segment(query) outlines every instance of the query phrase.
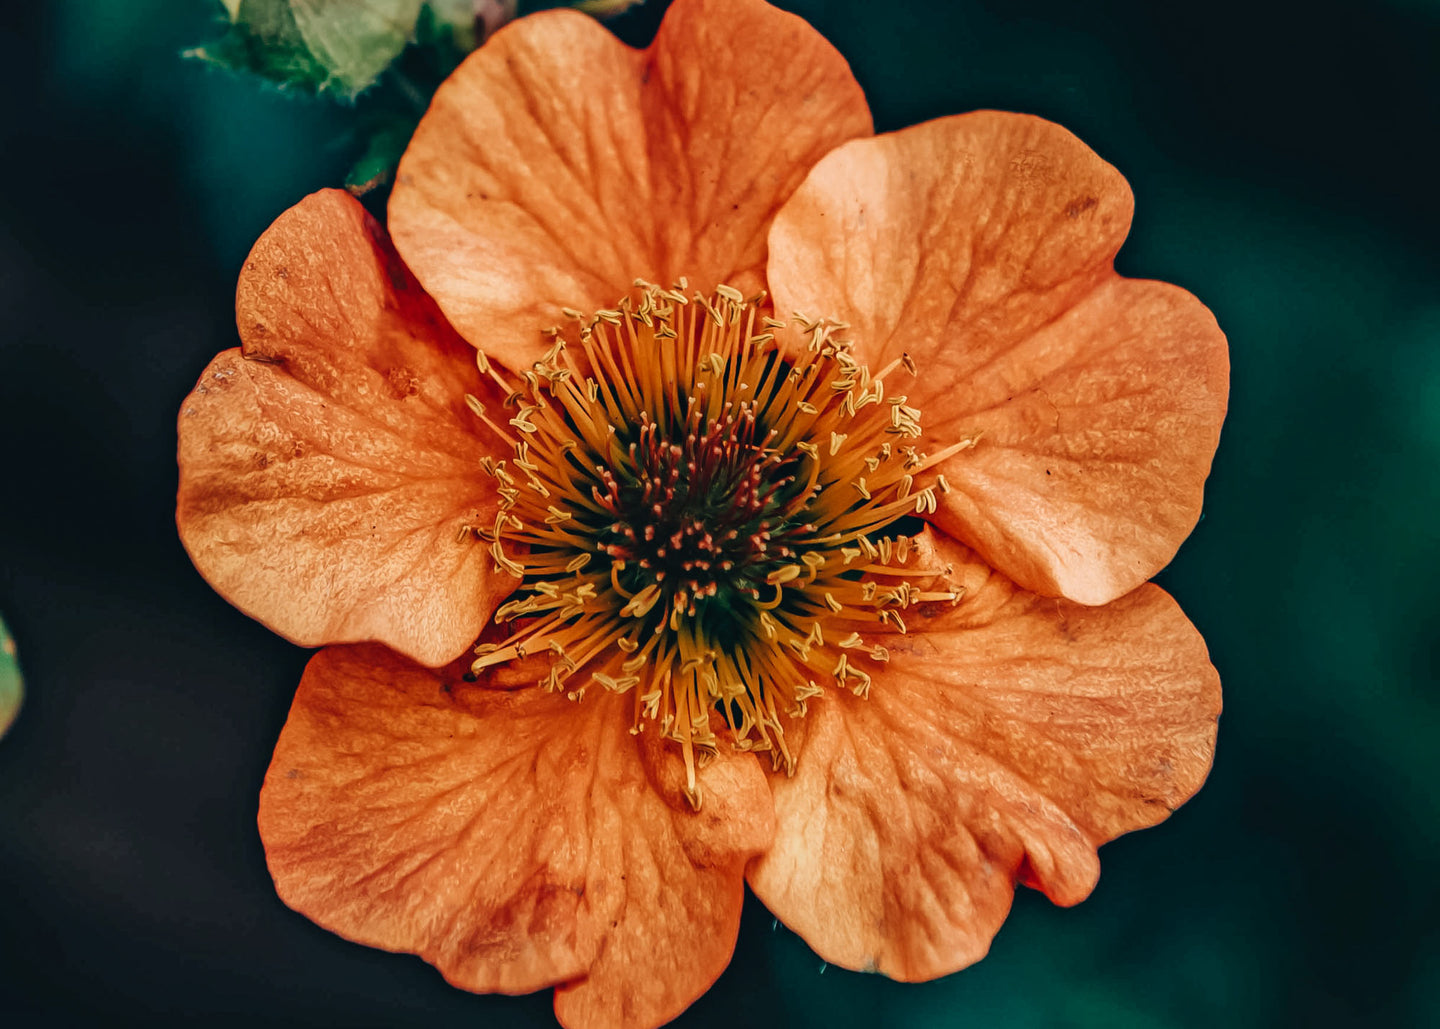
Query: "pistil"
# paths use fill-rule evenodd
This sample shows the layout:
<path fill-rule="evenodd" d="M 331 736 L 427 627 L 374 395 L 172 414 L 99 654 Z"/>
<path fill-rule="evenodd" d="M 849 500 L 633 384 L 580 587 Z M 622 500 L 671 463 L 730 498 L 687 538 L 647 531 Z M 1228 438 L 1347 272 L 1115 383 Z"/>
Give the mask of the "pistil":
<path fill-rule="evenodd" d="M 499 423 L 471 397 L 471 409 L 511 448 L 512 458 L 483 464 L 496 483 L 501 507 L 493 525 L 472 530 L 491 549 L 497 568 L 522 577 L 516 595 L 495 614 L 511 631 L 506 640 L 477 647 L 472 672 L 530 654 L 549 652 L 553 667 L 537 685 L 580 701 L 591 687 L 633 695 L 633 732 L 656 731 L 682 748 L 690 802 L 701 804 L 696 769 L 715 753 L 722 727 L 739 750 L 769 751 L 777 768 L 794 769 L 783 728 L 829 686 L 866 696 L 889 653 L 840 625 L 886 624 L 904 633 L 903 609 L 917 602 L 959 599 L 955 590 L 922 590 L 913 582 L 943 575 L 944 569 L 910 567 L 910 539 L 892 528 L 899 518 L 935 510 L 935 486 L 915 487 L 918 475 L 976 439 L 963 440 L 930 457 L 916 450 L 921 414 L 854 359 L 840 324 L 797 315 L 794 353 L 783 352 L 775 334 L 787 325 L 765 315 L 765 294 L 748 298 L 724 284 L 712 294 L 689 293 L 684 281 L 670 290 L 638 280 L 636 294 L 586 320 L 573 311 L 574 331 L 551 330 L 546 355 L 512 384 L 480 354 L 477 365 L 504 389 L 512 416 Z M 882 371 L 917 371 L 907 355 Z"/>

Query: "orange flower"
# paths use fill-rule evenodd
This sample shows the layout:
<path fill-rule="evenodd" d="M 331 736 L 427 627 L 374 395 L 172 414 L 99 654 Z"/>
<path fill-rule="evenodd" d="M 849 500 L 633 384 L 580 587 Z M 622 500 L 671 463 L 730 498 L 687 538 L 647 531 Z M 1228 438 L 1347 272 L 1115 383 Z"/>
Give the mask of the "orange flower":
<path fill-rule="evenodd" d="M 575 12 L 542 12 L 503 29 L 441 86 L 400 167 L 387 234 L 345 193 L 315 193 L 278 219 L 247 260 L 236 297 L 242 347 L 217 356 L 180 413 L 179 531 L 198 568 L 231 602 L 299 644 L 315 647 L 263 788 L 259 821 L 276 887 L 289 905 L 351 940 L 419 954 L 466 990 L 521 993 L 556 984 L 556 1015 L 569 1026 L 654 1025 L 676 1016 L 715 980 L 733 952 L 745 883 L 827 961 L 911 981 L 939 977 L 983 957 L 1020 881 L 1073 905 L 1095 886 L 1100 843 L 1159 821 L 1198 789 L 1211 763 L 1220 690 L 1201 639 L 1168 595 L 1148 583 L 1194 526 L 1227 398 L 1226 342 L 1206 308 L 1177 287 L 1117 277 L 1111 263 L 1128 227 L 1132 198 L 1122 177 L 1063 129 L 1031 117 L 982 111 L 872 138 L 867 106 L 843 59 L 804 23 L 757 0 L 676 0 L 651 48 L 636 53 Z"/>

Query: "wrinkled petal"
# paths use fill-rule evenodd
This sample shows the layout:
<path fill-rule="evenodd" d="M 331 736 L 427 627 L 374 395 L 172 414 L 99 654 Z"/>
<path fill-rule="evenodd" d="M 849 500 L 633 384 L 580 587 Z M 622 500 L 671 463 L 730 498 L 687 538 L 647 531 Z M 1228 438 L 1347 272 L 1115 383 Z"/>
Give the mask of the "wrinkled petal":
<path fill-rule="evenodd" d="M 613 306 L 640 276 L 667 286 L 683 275 L 699 290 L 725 280 L 747 292 L 763 286 L 769 220 L 815 162 L 838 143 L 871 133 L 868 107 L 843 58 L 803 20 L 756 0 L 677 0 L 648 51 L 632 51 L 591 19 L 569 10 L 539 12 L 501 30 L 441 86 L 404 155 L 390 203 L 390 227 L 399 250 L 463 336 L 514 368 L 527 367 L 541 352 L 539 331 L 562 321 L 563 305 L 588 312 Z"/>
<path fill-rule="evenodd" d="M 206 580 L 239 608 L 302 646 L 377 639 L 431 666 L 451 660 L 471 643 L 514 580 L 497 572 L 486 549 L 462 528 L 492 525 L 498 508 L 492 485 L 479 470 L 479 460 L 497 446 L 481 439 L 479 422 L 464 401 L 466 391 L 499 403 L 479 378 L 472 349 L 456 336 L 395 255 L 382 231 L 353 198 L 338 190 L 314 194 L 281 216 L 256 244 L 242 271 L 237 297 L 237 320 L 243 347 L 217 355 L 183 405 L 178 423 L 180 479 L 176 518 L 183 543 Z"/>
<path fill-rule="evenodd" d="M 738 929 L 745 862 L 769 843 L 774 827 L 764 775 L 752 756 L 724 752 L 700 773 L 703 807 L 694 813 L 682 797 L 683 771 L 674 748 L 629 733 L 634 697 L 600 692 L 577 702 L 537 688 L 495 689 L 462 681 L 457 667 L 431 672 L 376 646 L 326 648 L 308 665 L 264 784 L 258 821 L 277 890 L 288 905 L 346 938 L 392 950 L 414 952 L 433 964 L 455 985 L 479 992 L 521 993 L 569 981 L 555 1001 L 560 1018 L 568 1026 L 651 1026 L 672 1018 L 708 988 L 729 961 Z"/>
<path fill-rule="evenodd" d="M 1123 177 L 1069 133 L 1036 117 L 979 111 L 848 144 L 822 161 L 777 217 L 771 235 L 770 283 L 778 309 L 845 320 L 859 357 L 876 370 L 909 352 L 920 374 L 892 373 L 886 386 L 921 410 L 930 450 L 979 435 L 979 443 L 939 466 L 954 490 L 941 496 L 935 520 L 979 550 L 989 562 L 1031 590 L 1098 605 L 1128 592 L 1164 566 L 1194 526 L 1228 398 L 1226 339 L 1205 307 L 1178 287 L 1117 277 L 1111 263 L 1128 229 L 1133 201 Z"/>
<path fill-rule="evenodd" d="M 1121 834 L 1159 822 L 1198 790 L 1210 767 L 1220 704 L 1219 684 L 1201 637 L 1165 592 L 1149 584 L 1100 609 L 1021 591 L 958 544 L 939 542 L 953 569 L 948 579 L 967 590 L 958 606 L 928 604 L 908 612 L 910 634 L 873 635 L 891 654 L 865 700 L 839 691 L 811 701 L 808 717 L 795 724 L 800 755 L 795 776 L 772 778 L 777 820 L 776 843 L 747 873 L 757 897 L 829 962 L 908 980 L 926 980 L 950 973 L 983 957 L 1008 911 L 1016 880 L 1036 886 L 1058 904 L 1074 904 L 1088 895 L 1100 874 L 1096 846 Z"/>
<path fill-rule="evenodd" d="M 657 793 L 631 802 L 635 820 L 653 823 L 663 797 L 669 833 L 628 831 L 612 842 L 614 851 L 602 857 L 608 867 L 626 869 L 625 918 L 608 933 L 586 978 L 559 988 L 554 1001 L 557 1017 L 564 1026 L 652 1026 L 671 1020 L 707 991 L 728 965 L 734 948 L 743 901 L 745 863 L 769 846 L 774 834 L 773 812 L 764 774 L 754 756 L 726 752 L 724 759 L 712 761 L 699 775 L 704 798 L 700 812 L 692 814 L 683 799 L 684 770 L 675 750 L 648 732 L 639 737 L 641 760 Z M 628 727 L 632 705 L 625 702 L 623 721 Z"/>

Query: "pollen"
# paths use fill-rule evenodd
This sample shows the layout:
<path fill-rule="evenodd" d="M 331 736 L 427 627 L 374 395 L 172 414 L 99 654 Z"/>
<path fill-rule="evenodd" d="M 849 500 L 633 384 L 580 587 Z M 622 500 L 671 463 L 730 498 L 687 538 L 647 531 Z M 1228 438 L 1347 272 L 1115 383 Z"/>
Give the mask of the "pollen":
<path fill-rule="evenodd" d="M 901 366 L 915 374 L 907 354 L 874 376 L 854 358 L 842 324 L 796 316 L 793 326 L 768 316 L 767 300 L 721 284 L 711 295 L 637 281 L 635 294 L 587 319 L 568 309 L 574 325 L 546 333 L 547 353 L 514 383 L 481 354 L 476 364 L 502 388 L 511 417 L 494 419 L 477 400 L 469 409 L 509 446 L 513 456 L 481 466 L 494 481 L 501 508 L 493 525 L 472 530 L 490 549 L 496 568 L 521 578 L 516 594 L 495 615 L 507 638 L 477 647 L 472 672 L 528 655 L 549 654 L 552 668 L 536 685 L 580 701 L 592 689 L 633 696 L 633 732 L 655 731 L 681 748 L 690 803 L 702 803 L 695 771 L 717 752 L 722 732 L 736 749 L 770 753 L 777 768 L 795 768 L 783 729 L 829 688 L 866 696 L 888 656 L 883 647 L 862 645 L 857 630 L 906 631 L 901 609 L 920 602 L 956 598 L 954 591 L 918 588 L 913 581 L 938 579 L 944 570 L 912 567 L 910 539 L 896 527 L 902 518 L 935 509 L 935 486 L 914 489 L 917 476 L 959 448 L 927 456 L 917 451 L 921 412 L 886 394 L 882 378 Z M 787 328 L 797 342 L 785 351 L 775 333 Z"/>

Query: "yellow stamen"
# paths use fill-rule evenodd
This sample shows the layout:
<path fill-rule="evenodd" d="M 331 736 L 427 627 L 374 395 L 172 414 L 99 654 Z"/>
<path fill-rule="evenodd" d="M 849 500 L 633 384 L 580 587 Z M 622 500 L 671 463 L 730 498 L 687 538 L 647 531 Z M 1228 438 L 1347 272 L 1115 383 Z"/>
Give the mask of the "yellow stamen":
<path fill-rule="evenodd" d="M 889 654 L 859 632 L 825 634 L 832 622 L 906 626 L 897 609 L 959 594 L 939 584 L 922 591 L 908 581 L 937 572 L 909 567 L 910 539 L 886 530 L 900 516 L 933 511 L 946 482 L 914 492 L 914 475 L 976 444 L 977 433 L 928 457 L 906 444 L 903 463 L 891 461 L 896 444 L 920 436 L 920 412 L 884 390 L 884 378 L 901 366 L 914 375 L 915 363 L 903 354 L 874 376 L 852 356 L 842 324 L 796 316 L 806 345 L 787 355 L 775 340 L 785 324 L 763 312 L 764 294 L 750 298 L 724 284 L 709 295 L 691 294 L 683 279 L 671 290 L 637 280 L 637 293 L 589 318 L 565 308 L 572 328 L 547 334 L 550 349 L 514 384 L 478 352 L 477 367 L 507 394 L 508 424 L 497 426 L 474 395 L 465 402 L 513 450 L 512 462 L 484 460 L 501 505 L 493 528 L 460 528 L 487 543 L 497 569 L 523 578 L 519 592 L 496 613 L 513 631 L 507 640 L 475 648 L 474 673 L 530 653 L 550 652 L 553 668 L 540 685 L 579 701 L 590 687 L 634 695 L 634 732 L 656 730 L 681 748 L 690 803 L 701 804 L 699 772 L 719 745 L 710 726 L 713 711 L 723 716 L 736 749 L 771 752 L 777 767 L 794 768 L 783 727 L 830 685 L 865 696 Z M 584 669 L 584 685 L 568 687 L 565 680 Z"/>

